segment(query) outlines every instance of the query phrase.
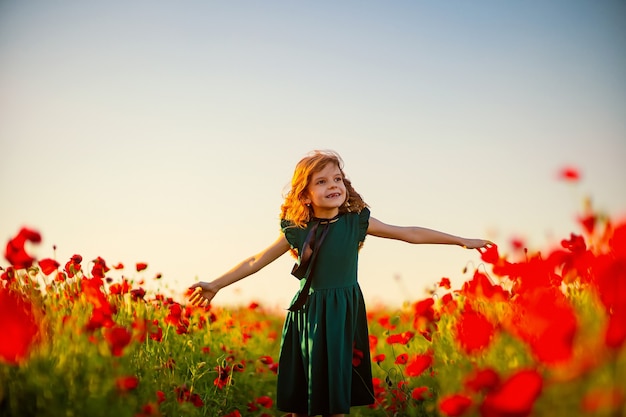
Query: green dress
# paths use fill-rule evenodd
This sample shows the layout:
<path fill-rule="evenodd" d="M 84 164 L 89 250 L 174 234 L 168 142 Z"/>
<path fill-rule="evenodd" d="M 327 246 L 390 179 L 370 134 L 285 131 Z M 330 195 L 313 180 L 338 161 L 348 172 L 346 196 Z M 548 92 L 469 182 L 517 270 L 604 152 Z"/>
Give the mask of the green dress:
<path fill-rule="evenodd" d="M 313 267 L 310 294 L 303 308 L 295 312 L 289 311 L 283 329 L 278 371 L 277 396 L 277 408 L 282 411 L 311 415 L 349 413 L 351 406 L 366 405 L 374 403 L 366 311 L 363 296 L 357 281 L 358 252 L 360 244 L 365 238 L 370 216 L 370 211 L 366 208 L 359 213 L 345 213 L 328 225 L 329 231 L 321 246 Z M 288 221 L 282 220 L 281 227 L 290 245 L 300 251 L 311 225 L 304 228 L 295 227 Z M 301 279 L 301 289 L 306 279 Z"/>

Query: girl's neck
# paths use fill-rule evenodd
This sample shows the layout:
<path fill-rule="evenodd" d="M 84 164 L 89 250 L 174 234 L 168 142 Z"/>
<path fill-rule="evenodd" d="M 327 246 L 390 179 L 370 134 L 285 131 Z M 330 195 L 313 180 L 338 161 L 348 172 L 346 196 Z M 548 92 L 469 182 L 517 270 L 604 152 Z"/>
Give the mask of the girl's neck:
<path fill-rule="evenodd" d="M 313 215 L 315 218 L 322 219 L 331 219 L 335 217 L 339 214 L 339 210 L 338 208 L 334 208 L 332 209 L 321 209 L 313 210 Z"/>

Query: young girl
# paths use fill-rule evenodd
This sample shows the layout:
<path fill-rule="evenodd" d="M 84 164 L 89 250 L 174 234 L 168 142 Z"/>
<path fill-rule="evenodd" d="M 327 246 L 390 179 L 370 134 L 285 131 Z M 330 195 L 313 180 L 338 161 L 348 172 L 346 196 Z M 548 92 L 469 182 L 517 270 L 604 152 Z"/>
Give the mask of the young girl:
<path fill-rule="evenodd" d="M 291 273 L 300 279 L 300 290 L 293 299 L 283 329 L 278 371 L 277 394 L 277 408 L 295 417 L 320 415 L 329 416 L 342 416 L 350 411 L 351 406 L 366 405 L 374 403 L 366 312 L 363 297 L 357 281 L 358 251 L 367 235 L 400 240 L 411 243 L 452 244 L 475 249 L 491 246 L 491 241 L 480 239 L 467 239 L 420 227 L 403 227 L 386 224 L 370 216 L 370 210 L 343 173 L 343 162 L 339 155 L 331 151 L 314 151 L 297 163 L 289 191 L 281 208 L 281 232 L 277 240 L 261 252 L 246 259 L 214 281 L 194 283 L 190 301 L 197 305 L 207 305 L 219 290 L 258 271 L 291 249 L 298 260 Z M 359 365 L 353 365 L 352 361 L 355 350 L 364 355 Z"/>

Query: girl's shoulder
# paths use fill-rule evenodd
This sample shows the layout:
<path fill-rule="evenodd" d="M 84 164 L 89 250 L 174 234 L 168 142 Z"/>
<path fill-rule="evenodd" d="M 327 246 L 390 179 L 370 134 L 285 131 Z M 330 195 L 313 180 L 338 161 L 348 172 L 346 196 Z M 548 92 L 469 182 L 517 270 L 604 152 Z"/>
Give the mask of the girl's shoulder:
<path fill-rule="evenodd" d="M 370 214 L 371 214 L 370 210 L 367 206 L 365 207 L 364 207 L 359 211 L 352 212 L 348 213 L 359 217 L 360 222 L 361 221 L 369 221 Z"/>

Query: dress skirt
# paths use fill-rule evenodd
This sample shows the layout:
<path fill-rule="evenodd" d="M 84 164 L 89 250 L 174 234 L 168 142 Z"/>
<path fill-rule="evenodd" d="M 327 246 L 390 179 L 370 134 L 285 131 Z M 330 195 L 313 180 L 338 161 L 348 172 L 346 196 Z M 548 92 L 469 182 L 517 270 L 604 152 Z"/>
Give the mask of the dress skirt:
<path fill-rule="evenodd" d="M 280 411 L 300 413 L 309 415 L 349 413 L 351 406 L 368 405 L 374 402 L 366 311 L 360 286 L 356 283 L 347 287 L 323 289 L 312 292 L 303 308 L 298 311 L 288 312 L 284 326 L 278 372 L 277 406 Z"/>

